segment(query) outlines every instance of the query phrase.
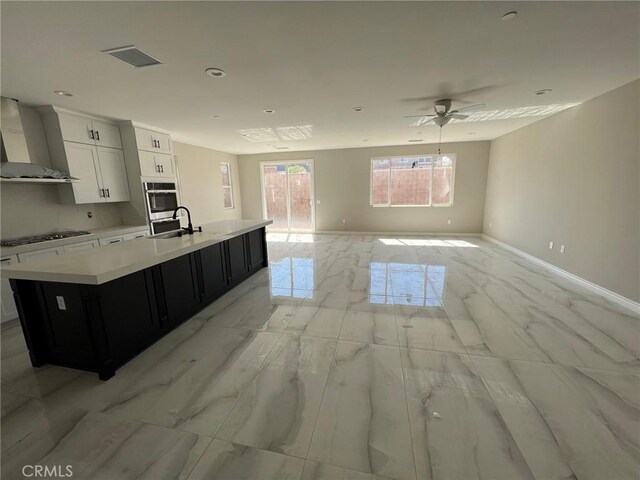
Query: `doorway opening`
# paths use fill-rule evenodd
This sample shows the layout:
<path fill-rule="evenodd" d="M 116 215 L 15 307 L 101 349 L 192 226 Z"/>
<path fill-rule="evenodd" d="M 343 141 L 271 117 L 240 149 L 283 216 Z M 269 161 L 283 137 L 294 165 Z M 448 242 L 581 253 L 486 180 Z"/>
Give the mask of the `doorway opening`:
<path fill-rule="evenodd" d="M 263 218 L 273 220 L 273 224 L 268 227 L 268 231 L 279 232 L 313 232 L 315 228 L 315 221 L 313 169 L 313 160 L 303 160 L 299 161 L 285 161 L 261 162 L 261 178 L 263 199 Z"/>

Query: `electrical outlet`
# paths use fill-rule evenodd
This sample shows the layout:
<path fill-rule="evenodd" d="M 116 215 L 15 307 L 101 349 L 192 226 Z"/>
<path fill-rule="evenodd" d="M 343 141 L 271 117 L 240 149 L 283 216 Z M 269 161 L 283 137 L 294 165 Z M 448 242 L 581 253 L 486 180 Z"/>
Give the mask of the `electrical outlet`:
<path fill-rule="evenodd" d="M 343 225 L 344 224 L 348 223 L 347 222 L 347 221 L 344 217 L 342 220 Z"/>
<path fill-rule="evenodd" d="M 63 296 L 56 296 L 56 299 L 59 310 L 66 310 L 66 305 Z"/>
<path fill-rule="evenodd" d="M 450 226 L 452 222 L 451 219 L 448 219 L 447 223 L 448 223 Z"/>
<path fill-rule="evenodd" d="M 554 243 L 552 240 L 550 243 L 549 241 L 549 249 L 553 249 Z"/>
<path fill-rule="evenodd" d="M 93 219 L 93 213 L 90 211 L 87 212 L 87 217 L 91 219 L 92 217 Z"/>
<path fill-rule="evenodd" d="M 563 253 L 561 254 L 565 253 L 565 245 L 561 245 L 560 249 L 560 253 Z"/>

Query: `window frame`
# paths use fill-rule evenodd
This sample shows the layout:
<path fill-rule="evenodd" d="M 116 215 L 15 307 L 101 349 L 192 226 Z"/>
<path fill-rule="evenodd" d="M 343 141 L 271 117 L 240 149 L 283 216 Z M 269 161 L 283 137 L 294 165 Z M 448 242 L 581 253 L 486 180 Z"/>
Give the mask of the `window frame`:
<path fill-rule="evenodd" d="M 369 206 L 375 208 L 431 208 L 429 207 L 444 208 L 453 207 L 454 203 L 455 183 L 457 156 L 455 153 L 446 153 L 442 154 L 401 155 L 395 155 L 380 157 L 372 157 L 370 160 L 370 199 Z M 427 157 L 431 158 L 431 171 L 430 180 L 431 184 L 429 190 L 429 205 L 394 205 L 389 203 L 390 198 L 391 166 L 391 158 L 398 158 L 409 159 L 413 158 L 417 159 Z M 433 174 L 434 162 L 440 157 L 449 157 L 452 161 L 451 192 L 451 200 L 449 204 L 440 204 L 434 205 L 432 199 Z M 389 170 L 387 196 L 387 204 L 373 204 L 373 183 L 374 161 L 389 160 Z"/>
<path fill-rule="evenodd" d="M 232 174 L 231 167 L 230 163 L 226 162 L 220 162 L 221 184 L 222 189 L 223 205 L 224 209 L 235 209 L 235 202 L 233 188 L 233 179 Z M 224 185 L 224 174 L 222 170 L 222 165 L 226 165 L 229 179 L 229 186 Z M 224 193 L 225 189 L 229 189 L 231 202 L 231 206 L 226 206 L 224 200 L 225 198 Z"/>

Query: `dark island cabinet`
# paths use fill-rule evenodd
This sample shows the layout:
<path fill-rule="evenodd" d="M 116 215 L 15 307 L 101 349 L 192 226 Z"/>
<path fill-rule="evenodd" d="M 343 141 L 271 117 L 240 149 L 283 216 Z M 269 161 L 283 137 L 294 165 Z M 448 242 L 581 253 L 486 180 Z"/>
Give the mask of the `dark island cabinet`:
<path fill-rule="evenodd" d="M 195 253 L 199 258 L 199 263 L 201 272 L 200 295 L 202 301 L 209 303 L 217 298 L 229 289 L 229 277 L 226 256 L 227 249 L 225 247 L 225 242 L 223 242 L 201 250 Z"/>
<path fill-rule="evenodd" d="M 265 228 L 261 228 L 100 285 L 91 285 L 25 280 L 11 280 L 22 327 L 32 363 L 35 367 L 47 363 L 97 372 L 102 380 L 106 380 L 115 374 L 115 370 L 249 276 L 267 265 Z"/>
<path fill-rule="evenodd" d="M 200 304 L 200 294 L 197 279 L 196 259 L 194 253 L 176 258 L 156 266 L 154 274 L 161 320 L 164 328 L 172 329 L 179 324 L 186 318 L 197 311 Z"/>

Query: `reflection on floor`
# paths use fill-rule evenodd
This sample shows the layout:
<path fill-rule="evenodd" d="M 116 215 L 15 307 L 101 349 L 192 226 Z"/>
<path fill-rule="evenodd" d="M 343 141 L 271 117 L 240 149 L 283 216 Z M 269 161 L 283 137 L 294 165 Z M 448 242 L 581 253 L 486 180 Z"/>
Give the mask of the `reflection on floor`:
<path fill-rule="evenodd" d="M 269 234 L 270 266 L 208 307 L 123 368 L 109 382 L 101 382 L 93 375 L 51 366 L 31 369 L 19 329 L 2 331 L 2 479 L 22 478 L 24 465 L 71 466 L 75 478 L 303 479 L 532 479 L 638 479 L 640 464 L 640 326 L 639 317 L 494 245 L 475 238 L 423 238 Z"/>

